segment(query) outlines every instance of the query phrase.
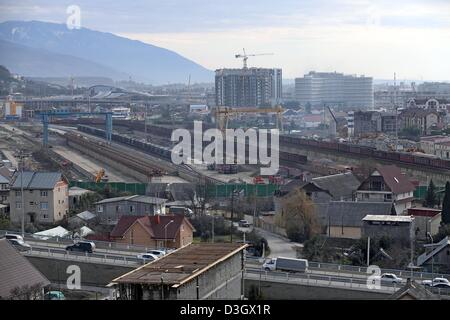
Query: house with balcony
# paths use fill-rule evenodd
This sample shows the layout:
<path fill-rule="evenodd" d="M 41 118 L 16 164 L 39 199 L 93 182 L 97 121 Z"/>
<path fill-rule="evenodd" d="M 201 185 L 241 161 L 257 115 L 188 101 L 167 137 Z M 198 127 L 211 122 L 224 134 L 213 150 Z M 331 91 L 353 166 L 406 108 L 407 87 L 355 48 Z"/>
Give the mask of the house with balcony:
<path fill-rule="evenodd" d="M 357 201 L 367 201 L 372 202 L 376 201 L 387 202 L 392 202 L 395 207 L 395 211 L 397 215 L 401 214 L 412 206 L 413 194 L 415 187 L 402 171 L 394 165 L 378 165 L 368 178 L 363 181 L 356 191 L 356 197 Z"/>

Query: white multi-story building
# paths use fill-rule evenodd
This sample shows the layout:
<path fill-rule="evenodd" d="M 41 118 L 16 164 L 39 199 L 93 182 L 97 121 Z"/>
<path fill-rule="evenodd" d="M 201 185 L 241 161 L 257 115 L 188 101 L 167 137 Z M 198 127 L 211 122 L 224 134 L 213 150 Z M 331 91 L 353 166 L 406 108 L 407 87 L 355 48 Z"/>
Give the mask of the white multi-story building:
<path fill-rule="evenodd" d="M 363 76 L 345 75 L 341 73 L 334 73 L 316 72 L 312 71 L 303 77 L 295 79 L 296 99 L 303 105 L 309 104 L 313 106 L 334 105 L 338 105 L 346 107 L 373 108 L 374 102 L 373 78 Z"/>

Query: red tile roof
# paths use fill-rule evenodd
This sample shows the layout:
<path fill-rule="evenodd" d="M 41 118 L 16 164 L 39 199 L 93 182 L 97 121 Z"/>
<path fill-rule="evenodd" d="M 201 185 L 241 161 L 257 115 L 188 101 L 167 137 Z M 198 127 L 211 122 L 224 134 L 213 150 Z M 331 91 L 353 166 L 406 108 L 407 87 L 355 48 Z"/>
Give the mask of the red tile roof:
<path fill-rule="evenodd" d="M 190 223 L 184 216 L 180 215 L 165 215 L 143 216 L 132 216 L 126 215 L 121 217 L 117 224 L 114 228 L 111 233 L 111 237 L 116 238 L 121 238 L 133 224 L 140 223 L 144 229 L 148 232 L 152 239 L 165 239 L 165 227 L 167 224 L 167 239 L 175 239 L 178 233 L 181 226 L 184 221 L 194 230 L 194 227 Z M 172 219 L 174 221 L 169 224 Z"/>

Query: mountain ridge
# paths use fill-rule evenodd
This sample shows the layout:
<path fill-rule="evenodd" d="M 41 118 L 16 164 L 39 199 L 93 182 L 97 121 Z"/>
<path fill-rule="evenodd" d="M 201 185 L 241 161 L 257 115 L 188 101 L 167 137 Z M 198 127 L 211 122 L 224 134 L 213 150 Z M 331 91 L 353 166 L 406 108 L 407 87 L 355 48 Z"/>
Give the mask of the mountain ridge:
<path fill-rule="evenodd" d="M 213 72 L 173 51 L 137 40 L 133 40 L 106 32 L 97 31 L 85 28 L 69 30 L 65 24 L 60 24 L 38 21 L 7 21 L 0 23 L 0 39 L 33 48 L 80 58 L 112 69 L 124 74 L 130 75 L 136 80 L 154 84 L 187 82 L 190 74 L 193 82 L 213 82 Z M 101 74 L 92 74 L 92 76 L 104 76 Z"/>

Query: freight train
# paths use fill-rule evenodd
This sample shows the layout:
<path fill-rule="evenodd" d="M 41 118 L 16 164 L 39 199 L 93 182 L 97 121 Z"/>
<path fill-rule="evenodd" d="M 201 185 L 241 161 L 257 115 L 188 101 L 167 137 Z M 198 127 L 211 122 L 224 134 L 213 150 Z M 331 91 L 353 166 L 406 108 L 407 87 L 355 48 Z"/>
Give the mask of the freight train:
<path fill-rule="evenodd" d="M 293 147 L 306 146 L 315 147 L 323 149 L 334 150 L 340 152 L 370 157 L 375 159 L 386 160 L 401 163 L 411 164 L 426 167 L 438 169 L 450 169 L 450 161 L 432 157 L 426 155 L 422 156 L 404 152 L 385 151 L 379 150 L 375 148 L 353 144 L 334 142 L 321 141 L 303 138 L 290 135 L 280 135 L 280 145 L 295 146 Z"/>
<path fill-rule="evenodd" d="M 138 139 L 132 138 L 124 135 L 120 135 L 113 132 L 111 136 L 112 141 L 123 143 L 137 148 L 138 149 L 146 152 L 152 154 L 159 156 L 161 158 L 169 160 L 171 159 L 171 154 L 172 150 L 169 148 L 157 145 L 149 142 L 145 142 Z M 97 128 L 83 125 L 78 125 L 77 128 L 79 131 L 83 132 L 100 137 L 105 137 L 105 130 Z"/>
<path fill-rule="evenodd" d="M 171 148 L 165 147 L 148 142 L 145 142 L 141 140 L 129 137 L 129 136 L 112 133 L 111 139 L 113 141 L 123 143 L 135 147 L 140 150 L 147 152 L 147 153 L 156 155 L 164 159 L 171 160 Z M 279 153 L 280 160 L 297 164 L 306 164 L 307 160 L 307 156 L 291 153 L 283 152 Z M 78 125 L 77 128 L 79 131 L 94 135 L 103 138 L 105 135 L 105 131 L 101 129 L 84 125 Z"/>

